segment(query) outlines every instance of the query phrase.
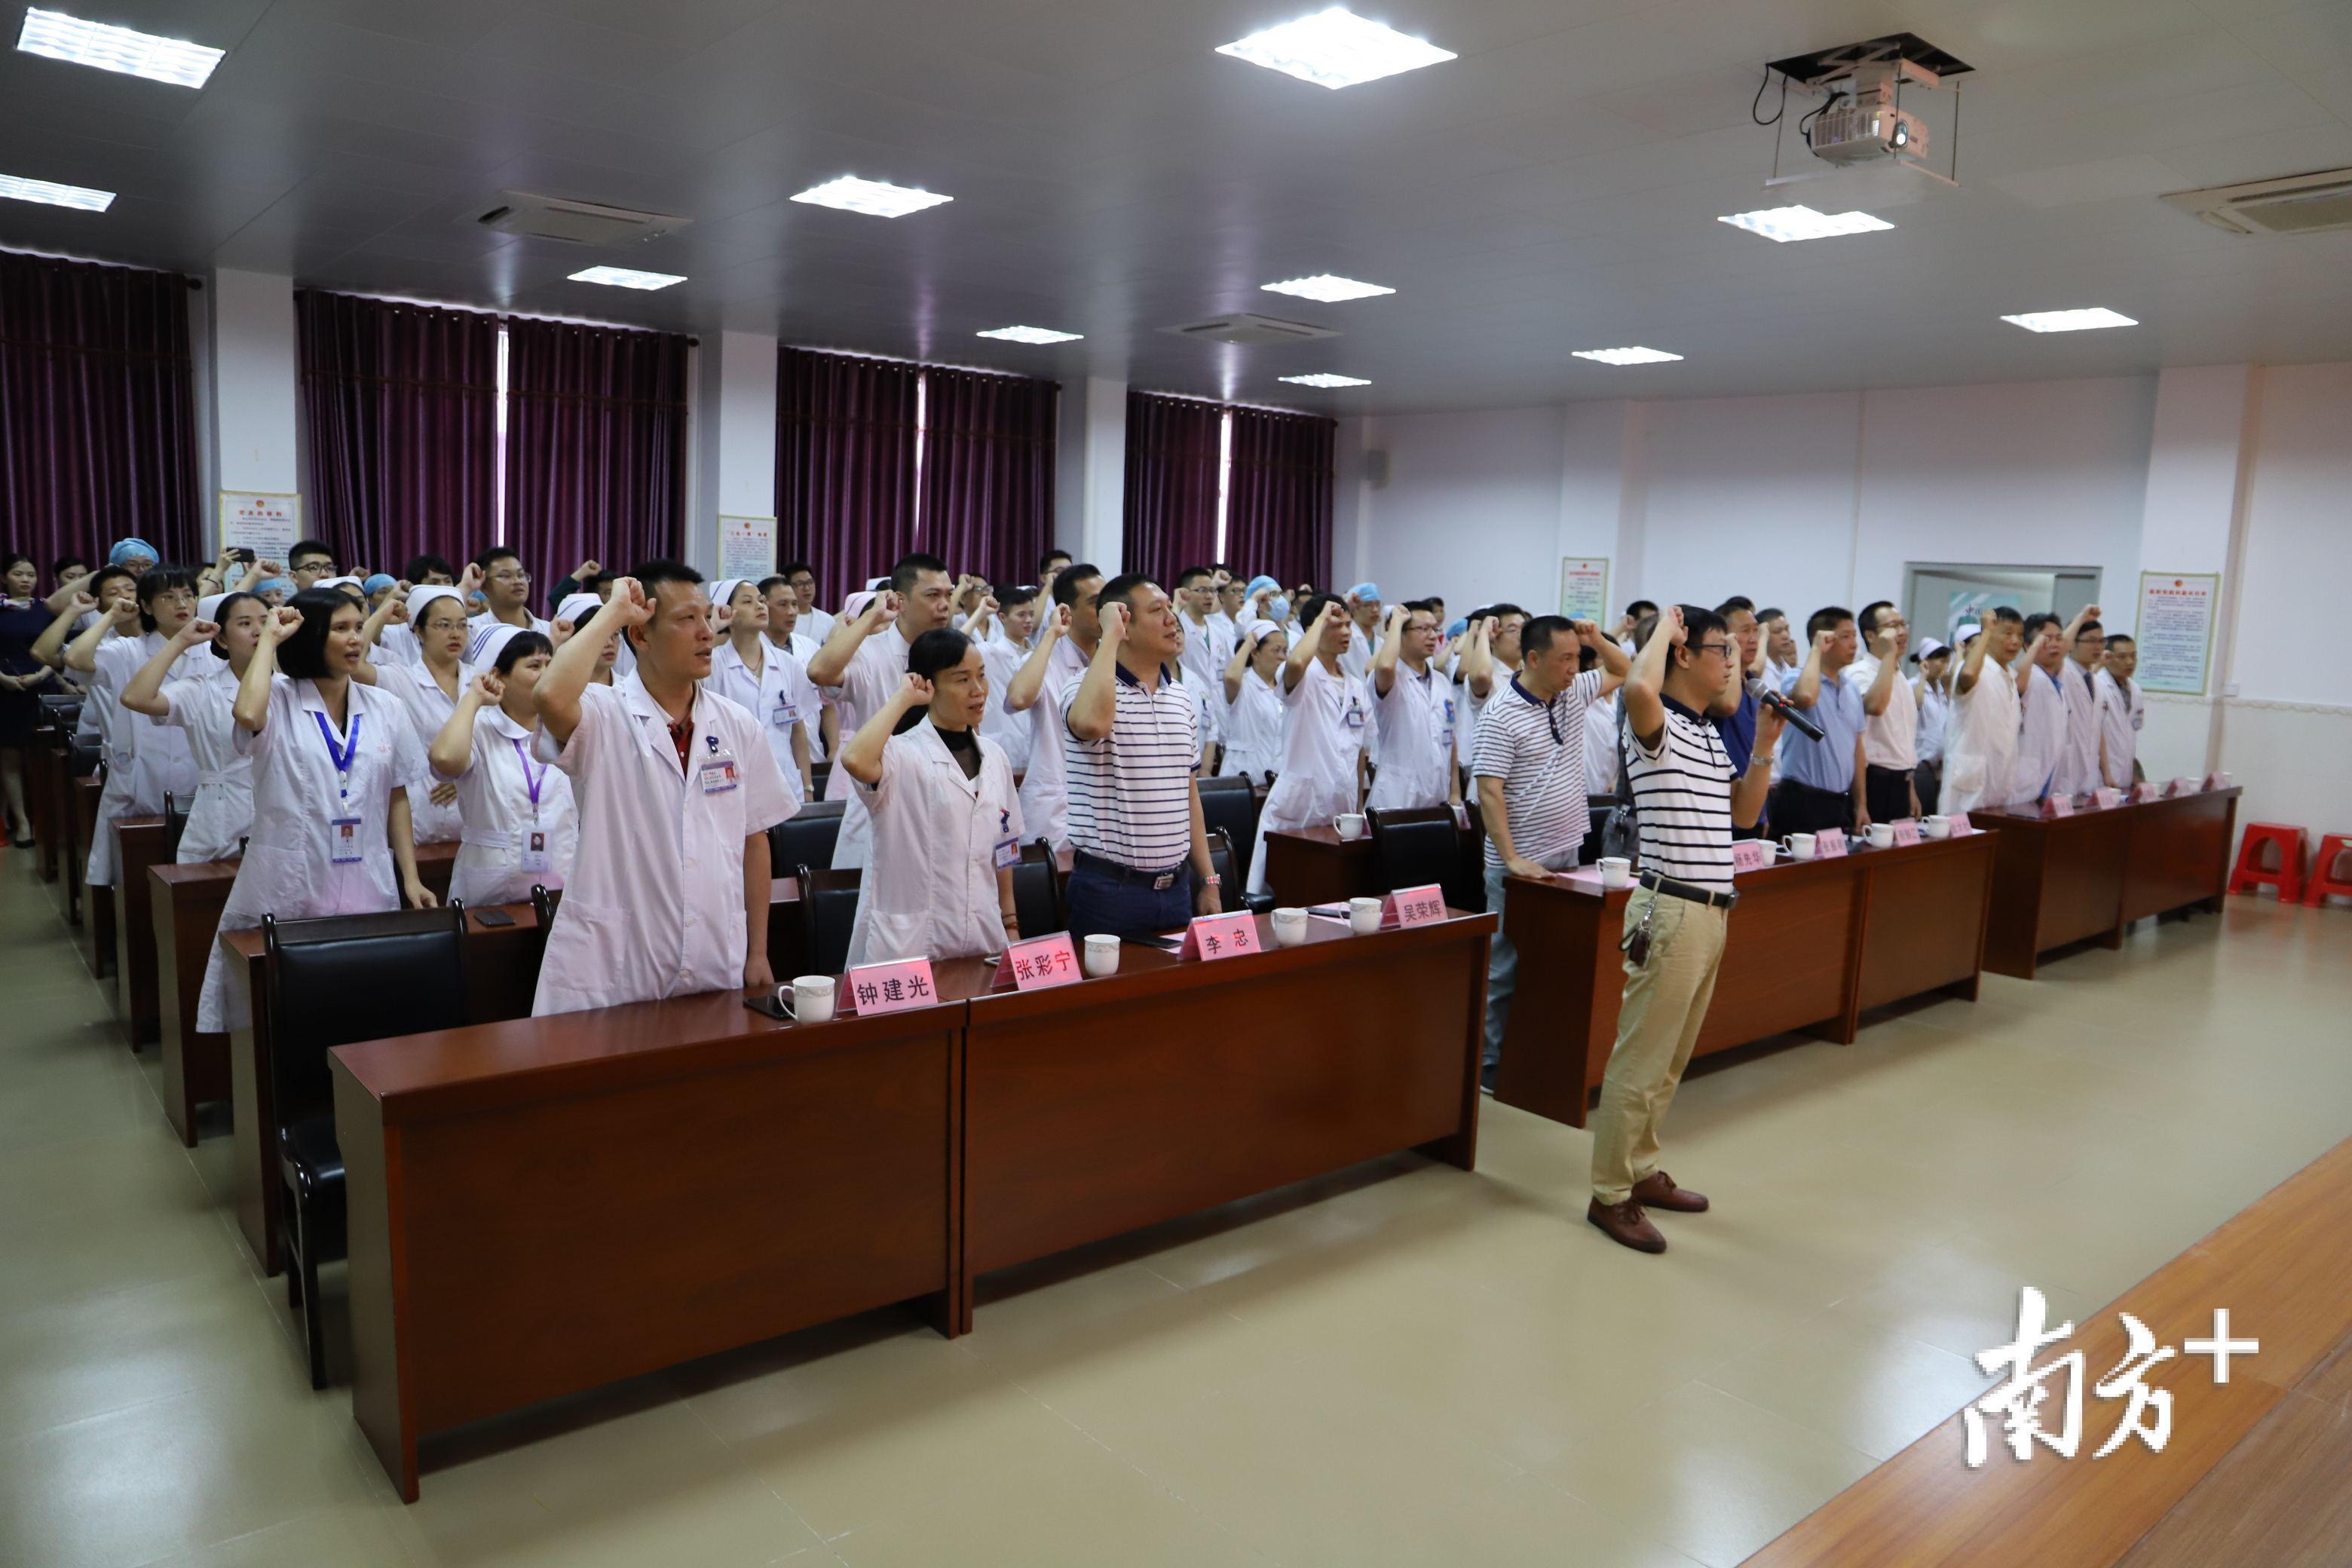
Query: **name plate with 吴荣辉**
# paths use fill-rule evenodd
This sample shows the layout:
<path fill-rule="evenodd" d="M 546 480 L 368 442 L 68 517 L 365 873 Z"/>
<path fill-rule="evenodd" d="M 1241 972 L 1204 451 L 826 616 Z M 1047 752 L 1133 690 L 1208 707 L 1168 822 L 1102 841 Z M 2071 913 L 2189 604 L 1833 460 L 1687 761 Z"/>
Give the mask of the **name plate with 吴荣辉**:
<path fill-rule="evenodd" d="M 1818 832 L 1815 836 L 1815 858 L 1822 859 L 1845 857 L 1848 852 L 1848 843 L 1843 830 L 1832 828 Z"/>
<path fill-rule="evenodd" d="M 852 1010 L 862 1016 L 875 1016 L 935 1005 L 939 999 L 929 959 L 866 965 L 848 970 L 845 984 Z"/>
<path fill-rule="evenodd" d="M 1899 847 L 1918 845 L 1921 841 L 1920 825 L 1916 820 L 1905 819 L 1892 823 L 1893 845 Z"/>
<path fill-rule="evenodd" d="M 1405 929 L 1444 921 L 1447 917 L 1445 901 L 1442 885 L 1433 884 L 1427 886 L 1395 890 L 1385 897 L 1382 916 L 1382 929 Z"/>
<path fill-rule="evenodd" d="M 2134 784 L 2130 796 L 2134 803 L 2148 803 L 2161 798 L 2162 787 L 2152 781 L 2142 781 Z"/>
<path fill-rule="evenodd" d="M 2098 809 L 2111 809 L 2123 804 L 2122 793 L 2111 787 L 2101 787 L 2094 792 L 2094 806 Z"/>
<path fill-rule="evenodd" d="M 1769 841 L 1759 839 L 1738 839 L 1731 844 L 1734 875 L 1763 868 L 1771 864 L 1775 850 Z"/>
<path fill-rule="evenodd" d="M 2071 817 L 2074 814 L 2074 803 L 2070 795 L 2053 794 L 2043 798 L 2042 802 L 2042 815 L 2046 820 Z"/>
<path fill-rule="evenodd" d="M 1021 992 L 1074 984 L 1084 977 L 1071 936 L 1065 931 L 1010 945 L 1001 958 L 992 986 L 1011 983 Z"/>
<path fill-rule="evenodd" d="M 1260 952 L 1255 915 L 1242 911 L 1234 913 L 1196 916 L 1189 922 L 1178 957 L 1211 961 Z"/>

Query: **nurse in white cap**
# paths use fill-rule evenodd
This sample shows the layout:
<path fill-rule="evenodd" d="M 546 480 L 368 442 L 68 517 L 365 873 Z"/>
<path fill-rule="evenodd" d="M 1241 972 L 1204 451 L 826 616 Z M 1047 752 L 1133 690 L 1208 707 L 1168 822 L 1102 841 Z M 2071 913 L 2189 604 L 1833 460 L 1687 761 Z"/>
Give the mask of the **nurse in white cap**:
<path fill-rule="evenodd" d="M 235 747 L 233 708 L 236 693 L 257 646 L 269 608 L 253 594 L 212 595 L 199 601 L 196 618 L 172 639 L 190 649 L 206 642 L 212 661 L 191 668 L 160 653 L 130 681 L 121 697 L 122 706 L 184 731 L 196 766 L 196 787 L 175 857 L 181 865 L 237 858 L 253 821 L 252 760 Z"/>
<path fill-rule="evenodd" d="M 808 725 L 815 721 L 820 709 L 815 689 L 789 655 L 774 648 L 765 637 L 769 611 L 754 580 L 729 577 L 713 584 L 714 629 L 722 639 L 713 649 L 709 688 L 743 709 L 759 723 L 793 797 L 795 812 L 812 792 Z"/>
<path fill-rule="evenodd" d="M 377 668 L 382 689 L 397 700 L 408 717 L 422 753 L 450 719 L 468 679 L 464 658 L 471 636 L 461 590 L 450 586 L 428 585 L 412 588 L 406 596 L 407 616 L 419 658 L 416 663 L 387 663 Z M 463 829 L 456 784 L 422 774 L 410 782 L 413 834 L 417 844 L 457 841 Z"/>
<path fill-rule="evenodd" d="M 502 624 L 486 642 L 487 661 L 468 684 L 451 718 L 433 740 L 428 758 L 436 778 L 457 783 L 464 829 L 450 884 L 450 897 L 477 907 L 527 900 L 534 886 L 560 889 L 571 868 L 578 842 L 577 814 L 570 777 L 536 752 L 539 727 L 535 689 L 554 653 L 547 637 Z"/>

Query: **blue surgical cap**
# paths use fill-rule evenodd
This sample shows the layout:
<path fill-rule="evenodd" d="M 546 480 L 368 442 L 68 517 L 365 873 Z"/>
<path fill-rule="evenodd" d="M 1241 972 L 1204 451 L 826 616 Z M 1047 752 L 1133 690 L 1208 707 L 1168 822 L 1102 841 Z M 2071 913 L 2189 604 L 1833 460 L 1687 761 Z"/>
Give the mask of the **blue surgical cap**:
<path fill-rule="evenodd" d="M 271 577 L 260 581 L 251 591 L 257 594 L 278 591 L 291 595 L 298 590 L 292 580 L 285 577 Z"/>
<path fill-rule="evenodd" d="M 1348 591 L 1349 595 L 1360 600 L 1376 600 L 1381 597 L 1377 584 L 1368 581 L 1355 585 Z"/>
<path fill-rule="evenodd" d="M 1279 588 L 1280 584 L 1272 576 L 1261 574 L 1251 579 L 1246 585 L 1244 592 L 1246 596 L 1255 595 L 1262 588 Z"/>
<path fill-rule="evenodd" d="M 1469 624 L 1466 617 L 1458 617 L 1446 626 L 1444 634 L 1449 638 L 1460 637 L 1465 633 Z"/>
<path fill-rule="evenodd" d="M 119 566 L 132 555 L 142 555 L 151 562 L 161 563 L 160 552 L 145 541 L 135 537 L 128 537 L 118 542 L 112 546 L 108 558 L 108 564 Z"/>
<path fill-rule="evenodd" d="M 362 584 L 363 592 L 371 597 L 383 589 L 396 585 L 396 579 L 387 573 L 375 573 L 367 577 Z"/>

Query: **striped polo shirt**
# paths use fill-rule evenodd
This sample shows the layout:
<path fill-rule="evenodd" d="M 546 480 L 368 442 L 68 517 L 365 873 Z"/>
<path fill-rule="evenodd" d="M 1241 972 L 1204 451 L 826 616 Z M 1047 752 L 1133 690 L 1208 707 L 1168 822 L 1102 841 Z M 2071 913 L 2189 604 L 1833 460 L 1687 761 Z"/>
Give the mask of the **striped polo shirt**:
<path fill-rule="evenodd" d="M 1480 710 L 1471 770 L 1474 777 L 1502 779 L 1507 825 L 1517 855 L 1553 870 L 1576 865 L 1587 831 L 1585 713 L 1599 696 L 1603 674 L 1598 669 L 1583 672 L 1548 703 L 1532 697 L 1516 673 L 1505 688 L 1494 690 Z M 1485 852 L 1487 866 L 1505 863 L 1491 835 Z"/>
<path fill-rule="evenodd" d="M 1664 876 L 1711 889 L 1728 889 L 1733 886 L 1730 794 L 1735 770 L 1715 723 L 1671 698 L 1663 698 L 1666 720 L 1656 748 L 1644 748 L 1628 722 L 1622 727 L 1637 825 L 1641 867 Z"/>
<path fill-rule="evenodd" d="M 1077 681 L 1063 692 L 1068 834 L 1072 847 L 1133 869 L 1156 873 L 1172 868 L 1190 856 L 1192 790 L 1201 749 L 1198 706 L 1170 668 L 1161 666 L 1157 687 L 1149 690 L 1122 665 L 1116 668 L 1116 706 L 1111 733 L 1097 741 L 1084 741 L 1067 730 L 1066 710 L 1075 704 Z"/>

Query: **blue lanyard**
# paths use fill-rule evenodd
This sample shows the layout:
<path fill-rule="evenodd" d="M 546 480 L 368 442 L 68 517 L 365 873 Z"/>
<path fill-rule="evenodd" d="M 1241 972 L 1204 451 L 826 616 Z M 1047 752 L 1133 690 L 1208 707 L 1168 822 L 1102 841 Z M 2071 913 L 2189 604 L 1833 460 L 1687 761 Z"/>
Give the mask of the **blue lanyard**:
<path fill-rule="evenodd" d="M 314 710 L 314 716 L 331 761 L 341 778 L 341 795 L 348 799 L 351 769 L 355 759 L 362 716 L 355 712 L 350 717 L 345 742 L 339 749 L 331 722 L 324 712 Z"/>
<path fill-rule="evenodd" d="M 542 764 L 534 772 L 523 741 L 509 736 L 509 742 L 514 748 L 525 779 L 529 797 L 533 809 L 534 821 L 538 819 L 543 782 L 548 765 Z"/>

